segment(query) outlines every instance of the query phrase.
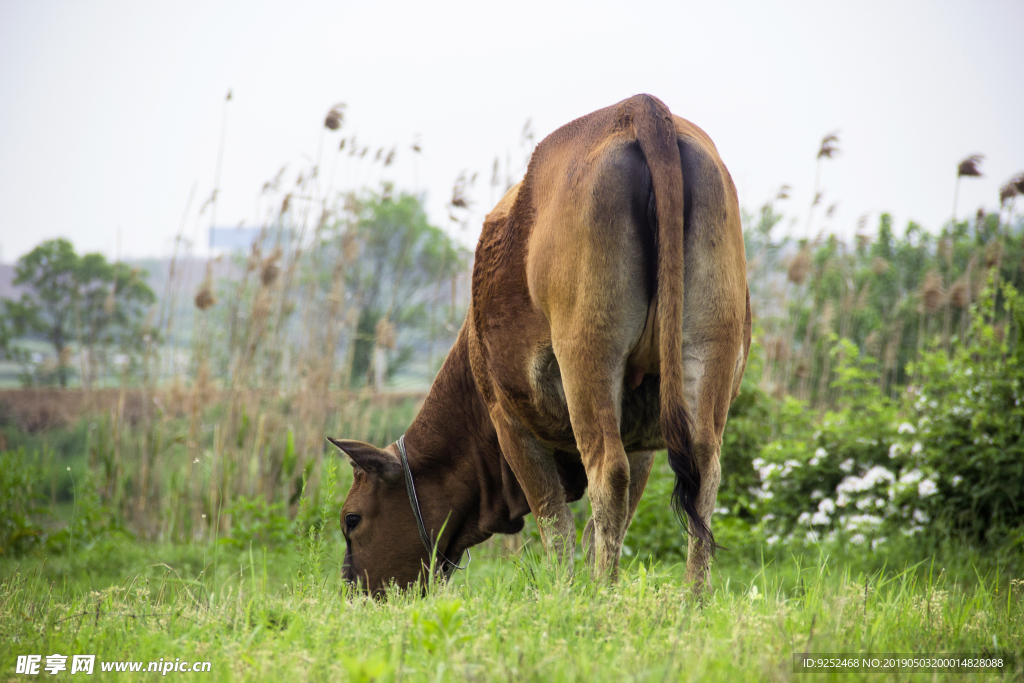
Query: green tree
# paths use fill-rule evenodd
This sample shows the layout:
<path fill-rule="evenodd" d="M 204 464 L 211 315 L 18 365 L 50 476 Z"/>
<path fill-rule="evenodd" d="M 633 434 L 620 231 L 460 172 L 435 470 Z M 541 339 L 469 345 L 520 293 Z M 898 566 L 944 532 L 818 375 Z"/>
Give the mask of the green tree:
<path fill-rule="evenodd" d="M 428 323 L 432 294 L 436 295 L 438 283 L 449 280 L 464 270 L 468 251 L 458 245 L 441 229 L 430 224 L 418 196 L 404 193 L 392 199 L 387 192 L 380 195 L 372 192 L 356 203 L 357 220 L 353 228 L 359 248 L 359 257 L 348 275 L 348 288 L 359 308 L 356 343 L 351 376 L 358 383 L 368 370 L 376 339 L 377 325 L 382 319 L 399 327 L 414 327 Z M 399 345 L 391 352 L 388 365 L 393 372 L 412 355 L 412 347 Z"/>
<path fill-rule="evenodd" d="M 157 299 L 144 279 L 144 272 L 122 263 L 109 263 L 102 254 L 92 253 L 81 256 L 76 271 L 77 296 L 80 300 L 80 341 L 89 351 L 89 382 L 98 377 L 98 364 L 107 362 L 106 353 L 114 347 L 131 359 L 141 350 L 147 332 L 144 328 L 146 312 Z"/>
<path fill-rule="evenodd" d="M 45 241 L 18 260 L 14 283 L 25 290 L 20 300 L 3 300 L 5 319 L 3 334 L 8 356 L 16 358 L 18 353 L 11 342 L 12 337 L 39 335 L 52 346 L 57 357 L 56 378 L 61 387 L 66 387 L 71 374 L 68 362 L 72 344 L 76 341 L 89 348 L 93 376 L 97 357 L 114 343 L 126 352 L 139 348 L 142 342 L 142 323 L 146 311 L 156 297 L 143 279 L 143 273 L 120 263 L 110 265 L 101 254 L 77 255 L 72 244 L 67 239 L 59 238 Z"/>

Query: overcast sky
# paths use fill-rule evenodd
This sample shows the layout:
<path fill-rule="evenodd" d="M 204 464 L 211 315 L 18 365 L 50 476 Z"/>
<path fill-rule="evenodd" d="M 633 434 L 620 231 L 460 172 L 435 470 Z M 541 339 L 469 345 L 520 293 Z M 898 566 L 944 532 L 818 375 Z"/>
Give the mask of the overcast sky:
<path fill-rule="evenodd" d="M 822 164 L 823 205 L 839 204 L 828 228 L 852 235 L 859 216 L 870 212 L 869 232 L 874 232 L 879 211 L 891 211 L 900 231 L 910 218 L 936 232 L 951 216 L 956 163 L 970 153 L 985 153 L 984 178 L 963 181 L 959 213 L 997 207 L 999 185 L 1024 167 L 1024 2 L 749 2 L 581 3 L 188 2 L 0 0 L 0 244 L 9 263 L 47 237 L 67 236 L 81 252 L 99 250 L 114 258 L 120 229 L 122 257 L 169 255 L 192 189 L 196 187 L 184 235 L 204 243 L 211 212 L 198 213 L 213 189 L 223 115 L 226 108 L 226 134 L 216 224 L 256 224 L 262 185 L 287 163 L 286 186 L 322 152 L 322 180 L 338 189 L 392 179 L 398 188 L 426 192 L 432 222 L 450 228 L 445 206 L 460 170 L 478 171 L 470 228 L 451 228 L 468 244 L 475 241 L 482 216 L 492 203 L 491 168 L 496 155 L 522 172 L 521 130 L 530 118 L 538 140 L 572 119 L 636 93 L 650 92 L 709 133 L 734 177 L 743 207 L 756 210 L 785 182 L 793 187 L 791 199 L 778 206 L 795 219 L 790 232 L 802 237 L 815 177 L 815 157 L 822 135 L 839 129 L 841 155 Z M 387 169 L 334 154 L 341 139 L 355 134 L 360 145 L 398 147 L 396 162 Z M 336 101 L 349 105 L 343 130 L 323 135 L 322 118 Z M 409 148 L 418 134 L 423 152 L 417 160 Z"/>

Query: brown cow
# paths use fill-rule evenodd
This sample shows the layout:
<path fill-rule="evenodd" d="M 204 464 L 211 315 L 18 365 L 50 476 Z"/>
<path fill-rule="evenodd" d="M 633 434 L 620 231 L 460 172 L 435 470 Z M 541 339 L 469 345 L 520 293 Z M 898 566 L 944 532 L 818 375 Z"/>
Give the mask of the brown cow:
<path fill-rule="evenodd" d="M 598 574 L 616 578 L 623 538 L 646 484 L 656 450 L 666 448 L 676 479 L 673 503 L 689 520 L 687 576 L 698 591 L 704 584 L 714 541 L 709 525 L 720 479 L 719 452 L 729 406 L 738 391 L 750 342 L 750 313 L 743 239 L 734 184 L 707 134 L 649 95 L 639 95 L 569 123 L 538 144 L 522 182 L 510 190 L 487 217 L 476 252 L 470 308 L 456 342 L 405 438 L 385 449 L 354 441 L 331 440 L 352 459 L 356 477 L 341 514 L 347 544 L 345 577 L 378 594 L 392 581 L 404 587 L 423 577 L 434 543 L 440 568 L 448 574 L 465 550 L 495 534 L 520 532 L 527 512 L 547 520 L 544 545 L 556 556 L 572 558 L 577 534 L 567 502 L 578 500 L 589 486 L 593 515 L 586 528 Z M 415 507 L 421 507 L 424 528 L 418 531 Z"/>

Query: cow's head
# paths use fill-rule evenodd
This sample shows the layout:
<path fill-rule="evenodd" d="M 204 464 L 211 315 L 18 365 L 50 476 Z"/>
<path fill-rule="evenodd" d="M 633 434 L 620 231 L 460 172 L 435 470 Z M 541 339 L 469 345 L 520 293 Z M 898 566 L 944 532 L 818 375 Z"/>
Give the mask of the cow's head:
<path fill-rule="evenodd" d="M 346 552 L 343 573 L 345 579 L 359 584 L 361 589 L 376 596 L 380 596 L 392 581 L 402 588 L 407 587 L 426 575 L 429 556 L 421 540 L 408 496 L 402 467 L 395 444 L 383 449 L 358 441 L 329 439 L 350 459 L 354 469 L 354 481 L 341 511 L 341 525 L 346 542 Z"/>

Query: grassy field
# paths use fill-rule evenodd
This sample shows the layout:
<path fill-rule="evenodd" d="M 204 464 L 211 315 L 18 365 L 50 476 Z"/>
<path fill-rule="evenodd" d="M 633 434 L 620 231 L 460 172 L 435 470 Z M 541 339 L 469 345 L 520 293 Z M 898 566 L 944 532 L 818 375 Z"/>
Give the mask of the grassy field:
<path fill-rule="evenodd" d="M 794 673 L 793 653 L 1008 653 L 1020 659 L 1024 628 L 1024 583 L 993 562 L 959 552 L 896 569 L 860 570 L 824 555 L 754 559 L 755 552 L 726 552 L 713 570 L 715 589 L 701 605 L 692 600 L 682 582 L 682 567 L 631 562 L 615 587 L 594 583 L 580 561 L 571 575 L 556 570 L 534 554 L 530 543 L 518 555 L 504 556 L 497 542 L 480 547 L 470 567 L 449 584 L 430 587 L 425 597 L 395 593 L 381 604 L 353 594 L 338 580 L 339 542 L 274 551 L 253 547 L 237 551 L 207 546 L 145 546 L 113 540 L 71 555 L 0 561 L 0 678 L 14 681 L 18 655 L 68 655 L 68 677 L 73 654 L 96 654 L 95 675 L 101 680 L 126 674 L 100 671 L 102 662 L 127 660 L 143 662 L 210 661 L 210 673 L 169 672 L 171 678 L 211 680 L 486 681 L 867 680 L 965 680 L 961 673 Z M 1000 673 L 969 674 L 966 680 L 1022 680 L 1021 668 Z"/>

